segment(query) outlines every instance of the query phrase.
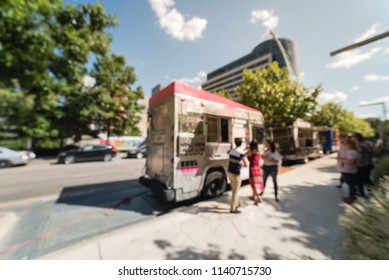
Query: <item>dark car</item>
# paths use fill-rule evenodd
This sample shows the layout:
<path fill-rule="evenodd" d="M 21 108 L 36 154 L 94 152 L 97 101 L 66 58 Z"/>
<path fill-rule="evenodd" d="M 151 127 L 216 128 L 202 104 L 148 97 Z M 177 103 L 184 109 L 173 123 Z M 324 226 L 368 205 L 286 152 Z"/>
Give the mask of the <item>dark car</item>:
<path fill-rule="evenodd" d="M 89 145 L 84 147 L 76 149 L 73 149 L 62 152 L 58 155 L 58 162 L 61 163 L 70 164 L 75 162 L 88 161 L 94 161 L 101 160 L 106 162 L 112 160 L 112 158 L 116 156 L 116 150 L 114 146 L 108 145 Z"/>
<path fill-rule="evenodd" d="M 147 146 L 145 141 L 135 148 L 135 149 L 127 151 L 127 157 L 130 158 L 136 158 L 140 159 L 146 157 L 147 157 Z"/>

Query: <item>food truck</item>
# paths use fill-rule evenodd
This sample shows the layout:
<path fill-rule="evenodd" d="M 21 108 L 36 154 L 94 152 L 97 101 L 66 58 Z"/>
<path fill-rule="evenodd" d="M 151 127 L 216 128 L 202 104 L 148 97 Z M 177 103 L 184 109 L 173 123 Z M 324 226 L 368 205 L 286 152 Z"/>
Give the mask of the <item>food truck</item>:
<path fill-rule="evenodd" d="M 323 153 L 328 154 L 338 151 L 340 145 L 339 134 L 339 130 L 335 128 L 321 127 L 323 128 L 319 128 L 320 138 L 321 146 L 322 144 Z"/>
<path fill-rule="evenodd" d="M 270 137 L 280 146 L 281 152 L 284 161 L 296 161 L 300 160 L 306 163 L 308 162 L 310 158 L 316 158 L 322 156 L 322 150 L 318 133 L 318 129 L 314 127 L 308 122 L 301 119 L 296 119 L 291 126 L 280 127 L 270 128 Z"/>
<path fill-rule="evenodd" d="M 264 121 L 261 112 L 252 108 L 203 90 L 175 81 L 154 95 L 149 101 L 149 109 L 148 113 L 149 121 L 147 147 L 148 151 L 144 176 L 140 178 L 140 182 L 150 187 L 159 198 L 165 201 L 181 201 L 200 196 L 206 197 L 220 195 L 226 190 L 228 181 L 227 172 L 230 149 L 234 147 L 234 138 L 242 138 L 244 147 L 253 139 L 257 140 L 263 150 L 264 132 Z M 243 179 L 248 179 L 248 168 L 242 168 L 241 175 Z"/>

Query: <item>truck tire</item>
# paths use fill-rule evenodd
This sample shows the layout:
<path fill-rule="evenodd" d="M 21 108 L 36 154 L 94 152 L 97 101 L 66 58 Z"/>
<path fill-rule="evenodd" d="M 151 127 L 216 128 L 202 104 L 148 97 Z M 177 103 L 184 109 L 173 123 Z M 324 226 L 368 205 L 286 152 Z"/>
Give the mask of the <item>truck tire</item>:
<path fill-rule="evenodd" d="M 224 172 L 220 171 L 211 171 L 211 172 L 207 174 L 202 191 L 202 196 L 207 198 L 212 197 L 218 196 L 222 194 L 223 194 L 227 187 L 227 183 Z"/>

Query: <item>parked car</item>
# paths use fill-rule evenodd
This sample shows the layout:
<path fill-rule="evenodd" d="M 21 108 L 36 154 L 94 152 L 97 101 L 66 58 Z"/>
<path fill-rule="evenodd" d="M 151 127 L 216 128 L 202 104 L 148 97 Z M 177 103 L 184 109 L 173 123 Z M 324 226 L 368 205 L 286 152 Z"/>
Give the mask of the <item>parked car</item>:
<path fill-rule="evenodd" d="M 36 157 L 35 153 L 31 151 L 21 151 L 15 150 L 5 147 L 0 147 L 0 168 L 3 168 L 16 165 L 26 165 L 28 162 Z"/>
<path fill-rule="evenodd" d="M 107 162 L 112 160 L 112 158 L 116 156 L 116 150 L 114 146 L 108 145 L 89 145 L 84 147 L 76 149 L 73 149 L 61 152 L 58 156 L 58 162 L 61 163 L 70 164 L 75 162 L 88 161 L 94 161 L 101 160 Z"/>
<path fill-rule="evenodd" d="M 140 159 L 146 157 L 147 157 L 147 145 L 145 140 L 143 143 L 142 143 L 134 149 L 132 150 L 127 151 L 127 157 L 130 158 L 136 158 Z"/>

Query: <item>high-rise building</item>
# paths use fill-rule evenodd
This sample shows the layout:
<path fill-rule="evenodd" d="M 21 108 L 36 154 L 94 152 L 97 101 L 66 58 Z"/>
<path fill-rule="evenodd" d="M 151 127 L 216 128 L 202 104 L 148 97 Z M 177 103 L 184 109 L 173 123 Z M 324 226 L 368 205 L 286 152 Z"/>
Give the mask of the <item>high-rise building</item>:
<path fill-rule="evenodd" d="M 225 90 L 233 95 L 237 86 L 241 85 L 242 81 L 242 74 L 244 69 L 256 70 L 256 69 L 267 65 L 276 60 L 282 68 L 288 65 L 283 57 L 282 52 L 274 38 L 261 43 L 254 48 L 252 52 L 207 74 L 207 81 L 202 84 L 202 89 L 212 92 L 216 92 L 220 90 Z M 289 60 L 290 67 L 294 69 L 287 69 L 291 73 L 297 73 L 296 52 L 296 48 L 294 42 L 288 39 L 278 39 L 282 45 Z"/>

